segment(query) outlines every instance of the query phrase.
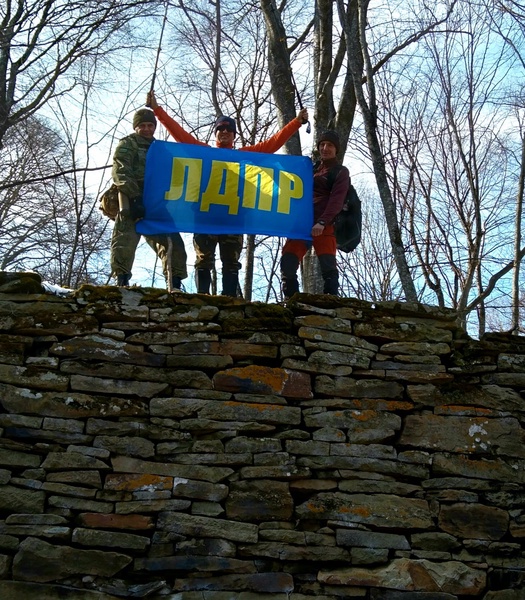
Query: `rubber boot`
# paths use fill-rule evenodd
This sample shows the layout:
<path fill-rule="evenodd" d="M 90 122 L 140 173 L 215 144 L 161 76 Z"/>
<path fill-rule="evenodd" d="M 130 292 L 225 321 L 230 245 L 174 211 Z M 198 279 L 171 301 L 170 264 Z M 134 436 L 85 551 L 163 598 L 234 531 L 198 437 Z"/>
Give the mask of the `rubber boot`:
<path fill-rule="evenodd" d="M 122 287 L 124 287 L 129 286 L 131 275 L 132 274 L 117 274 L 117 286 Z"/>
<path fill-rule="evenodd" d="M 210 294 L 211 278 L 211 274 L 210 270 L 206 269 L 198 269 L 196 272 L 197 293 Z"/>
<path fill-rule="evenodd" d="M 231 272 L 225 271 L 223 273 L 222 280 L 223 286 L 222 295 L 234 297 L 237 297 L 238 281 L 238 272 Z"/>
<path fill-rule="evenodd" d="M 320 262 L 321 271 L 324 282 L 324 286 L 323 290 L 324 294 L 328 294 L 337 296 L 339 289 L 339 282 L 336 257 L 329 254 L 325 254 L 318 257 Z"/>
<path fill-rule="evenodd" d="M 281 262 L 281 269 L 282 291 L 285 300 L 289 299 L 295 293 L 299 292 L 299 287 L 297 273 L 299 266 L 299 261 L 298 257 L 291 253 L 286 253 L 282 255 Z"/>

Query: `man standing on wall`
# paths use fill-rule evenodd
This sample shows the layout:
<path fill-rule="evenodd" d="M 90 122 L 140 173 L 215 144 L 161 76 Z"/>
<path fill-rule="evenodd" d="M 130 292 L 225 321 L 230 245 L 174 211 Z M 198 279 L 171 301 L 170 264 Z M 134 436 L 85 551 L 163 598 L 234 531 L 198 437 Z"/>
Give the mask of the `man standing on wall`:
<path fill-rule="evenodd" d="M 239 283 L 238 273 L 241 267 L 239 260 L 243 245 L 243 234 L 194 234 L 194 245 L 196 253 L 196 267 L 197 293 L 210 294 L 211 272 L 215 264 L 215 250 L 218 242 L 222 266 L 222 294 L 236 297 Z M 296 117 L 282 129 L 267 140 L 254 145 L 242 147 L 238 150 L 267 153 L 273 153 L 280 149 L 292 135 L 296 133 L 304 123 L 308 122 L 308 114 L 307 109 L 301 109 Z M 199 141 L 186 131 L 159 106 L 153 92 L 148 92 L 146 105 L 152 108 L 156 116 L 174 139 L 178 142 L 190 144 L 208 145 Z M 214 129 L 217 148 L 232 149 L 236 135 L 236 124 L 233 118 L 225 116 L 221 116 L 216 119 Z"/>
<path fill-rule="evenodd" d="M 141 237 L 136 231 L 135 223 L 145 217 L 143 198 L 144 177 L 147 152 L 153 140 L 156 127 L 156 119 L 152 110 L 140 108 L 133 117 L 134 133 L 120 140 L 114 153 L 112 173 L 113 180 L 119 191 L 119 210 L 116 216 L 111 243 L 111 265 L 112 273 L 117 279 L 117 286 L 128 286 L 132 275 L 131 269 L 134 261 L 136 249 Z M 182 280 L 187 277 L 186 263 L 187 257 L 183 241 L 179 233 L 167 235 L 158 235 L 144 236 L 147 242 L 161 260 L 169 291 L 180 291 Z"/>
<path fill-rule="evenodd" d="M 337 157 L 340 147 L 339 135 L 334 131 L 328 129 L 319 138 L 317 146 L 321 160 L 314 168 L 313 191 L 314 215 L 314 224 L 311 231 L 313 240 L 310 244 L 304 240 L 287 239 L 282 251 L 281 264 L 281 273 L 283 293 L 286 300 L 299 290 L 297 274 L 299 265 L 312 243 L 319 261 L 324 284 L 324 294 L 338 295 L 339 285 L 336 257 L 337 247 L 334 232 L 334 220 L 341 210 L 349 187 L 349 174 L 348 169 L 340 164 Z M 330 182 L 329 173 L 335 169 L 338 171 L 334 181 Z"/>

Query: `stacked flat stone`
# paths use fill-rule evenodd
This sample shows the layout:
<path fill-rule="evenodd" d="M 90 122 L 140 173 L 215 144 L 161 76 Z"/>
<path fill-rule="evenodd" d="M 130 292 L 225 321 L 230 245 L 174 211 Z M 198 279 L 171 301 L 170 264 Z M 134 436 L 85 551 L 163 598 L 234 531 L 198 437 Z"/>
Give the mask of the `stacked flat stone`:
<path fill-rule="evenodd" d="M 524 438 L 525 340 L 520 337 L 494 333 L 473 341 L 459 328 L 455 312 L 417 304 L 367 302 L 323 296 L 296 295 L 287 306 L 249 303 L 236 299 L 198 295 L 171 295 L 156 289 L 84 286 L 65 298 L 43 292 L 38 274 L 0 274 L 0 597 L 8 600 L 147 598 L 187 600 L 289 600 L 361 598 L 367 600 L 523 600 L 525 584 L 525 449 Z"/>

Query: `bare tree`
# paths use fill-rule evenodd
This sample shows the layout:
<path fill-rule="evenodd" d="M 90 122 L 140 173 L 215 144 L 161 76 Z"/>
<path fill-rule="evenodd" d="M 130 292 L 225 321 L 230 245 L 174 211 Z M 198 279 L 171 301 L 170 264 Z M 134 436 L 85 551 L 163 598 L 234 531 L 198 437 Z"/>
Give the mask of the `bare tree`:
<path fill-rule="evenodd" d="M 368 14 L 369 4 L 368 0 L 338 0 L 335 4 L 329 0 L 315 0 L 314 26 L 315 116 L 315 136 L 328 127 L 337 129 L 342 140 L 340 157 L 345 155 L 358 104 L 366 133 L 366 139 L 384 211 L 396 266 L 405 296 L 409 300 L 417 300 L 417 294 L 406 255 L 399 222 L 399 216 L 389 185 L 380 137 L 377 130 L 378 112 L 374 76 L 394 56 L 444 23 L 452 11 L 454 1 L 440 18 L 426 8 L 427 19 L 424 24 L 414 17 L 400 28 L 393 21 L 389 29 L 385 24 L 378 28 L 371 24 L 372 16 Z M 261 0 L 261 6 L 265 15 L 270 40 L 270 74 L 276 102 L 282 112 L 289 110 L 293 99 L 293 81 L 290 77 L 290 39 L 304 42 L 309 31 L 306 26 L 301 35 L 293 36 L 284 27 L 284 15 L 288 5 L 285 1 L 278 8 L 274 0 Z M 305 283 L 314 292 L 319 291 L 315 269 L 316 262 L 311 255 L 304 261 Z M 373 48 L 368 36 L 368 30 L 374 31 Z M 389 14 L 386 5 L 379 14 Z"/>
<path fill-rule="evenodd" d="M 255 263 L 253 287 L 253 293 L 264 302 L 280 302 L 282 298 L 280 286 L 279 271 L 283 239 L 269 236 L 258 236 L 258 241 L 257 252 L 254 257 Z"/>
<path fill-rule="evenodd" d="M 523 299 L 520 288 L 521 268 L 521 261 L 523 257 L 522 246 L 523 242 L 522 235 L 523 206 L 525 189 L 525 136 L 523 124 L 523 118 L 519 116 L 523 109 L 523 88 L 518 92 L 515 104 L 516 114 L 521 141 L 521 164 L 517 184 L 514 239 L 514 266 L 512 276 L 512 286 L 511 331 L 517 334 L 524 332 L 521 323 L 521 316 L 523 308 Z M 525 67 L 525 55 L 522 48 L 523 35 L 525 31 L 525 10 L 521 3 L 510 0 L 495 1 L 498 10 L 488 12 L 491 27 L 512 50 L 523 71 Z"/>
<path fill-rule="evenodd" d="M 93 209 L 94 199 L 83 192 L 83 198 L 88 207 L 79 202 L 79 192 L 76 179 L 70 175 L 65 177 L 46 179 L 47 175 L 58 166 L 71 165 L 71 153 L 57 132 L 34 117 L 30 117 L 9 130 L 5 137 L 4 149 L 0 159 L 0 167 L 6 180 L 13 178 L 19 181 L 38 173 L 42 178 L 41 182 L 10 187 L 0 192 L 0 269 L 37 270 L 44 278 L 63 286 L 76 287 L 83 282 L 101 282 L 101 259 L 107 245 L 105 225 L 97 211 Z"/>
<path fill-rule="evenodd" d="M 516 65 L 506 44 L 497 41 L 487 24 L 486 11 L 466 3 L 458 4 L 455 16 L 448 24 L 451 31 L 427 35 L 418 46 L 419 52 L 385 68 L 379 81 L 382 91 L 383 136 L 391 188 L 398 204 L 406 211 L 402 222 L 406 239 L 410 241 L 410 251 L 420 297 L 428 303 L 452 307 L 459 311 L 464 325 L 470 322 L 480 336 L 487 329 L 487 311 L 500 310 L 504 304 L 510 307 L 510 294 L 503 278 L 524 255 L 519 247 L 513 258 L 508 238 L 517 218 L 513 203 L 521 159 L 514 128 L 508 126 L 514 119 L 505 99 L 511 88 L 506 84 Z"/>
<path fill-rule="evenodd" d="M 299 52 L 313 24 L 313 20 L 298 29 L 287 32 L 283 23 L 282 10 L 288 5 L 284 2 L 279 9 L 274 0 L 261 0 L 260 4 L 265 21 L 268 40 L 268 71 L 272 88 L 272 96 L 278 111 L 279 121 L 281 126 L 293 118 L 297 112 L 296 107 L 297 96 L 301 97 L 301 93 L 296 87 L 292 63 L 292 56 L 294 52 Z M 299 135 L 295 134 L 285 145 L 288 153 L 298 155 L 302 154 Z M 291 8 L 295 17 L 303 9 L 304 5 L 296 5 Z"/>
<path fill-rule="evenodd" d="M 517 195 L 516 199 L 514 245 L 514 267 L 512 277 L 512 310 L 511 325 L 510 329 L 516 334 L 520 333 L 521 313 L 522 308 L 520 284 L 521 267 L 520 252 L 522 245 L 522 218 L 524 202 L 525 186 L 525 133 L 520 126 L 521 146 L 521 167 L 519 173 Z"/>
<path fill-rule="evenodd" d="M 149 0 L 35 0 L 29 3 L 24 0 L 14 0 L 3 4 L 0 15 L 0 146 L 7 130 L 36 113 L 52 99 L 58 97 L 76 85 L 77 67 L 84 62 L 124 47 L 132 47 L 130 24 L 133 19 L 153 14 L 159 3 Z M 114 43 L 108 45 L 110 38 Z"/>
<path fill-rule="evenodd" d="M 272 84 L 273 97 L 283 121 L 294 113 L 296 98 L 305 97 L 298 89 L 293 71 L 294 67 L 292 59 L 295 52 L 301 57 L 303 47 L 308 40 L 309 33 L 316 23 L 316 37 L 318 44 L 314 51 L 314 60 L 319 68 L 322 56 L 324 68 L 330 61 L 332 48 L 332 26 L 329 10 L 306 23 L 299 21 L 303 27 L 297 31 L 291 25 L 297 22 L 297 7 L 291 6 L 292 10 L 284 11 L 291 8 L 286 2 L 277 7 L 275 0 L 261 0 L 261 7 L 265 18 L 268 35 L 268 55 L 269 73 Z M 322 281 L 318 262 L 312 249 L 305 257 L 301 266 L 303 286 L 306 292 L 315 293 L 322 291 Z M 293 137 L 285 146 L 290 154 L 302 154 L 299 135 Z M 326 87 L 327 101 L 324 105 L 329 106 L 332 110 L 326 110 L 327 115 L 333 113 L 331 87 Z M 315 81 L 315 92 L 321 87 L 320 79 L 327 75 L 326 68 Z M 285 17 L 290 24 L 288 32 L 285 25 Z M 324 37 L 319 31 L 322 21 Z M 337 71 L 333 76 L 335 81 Z M 319 128 L 323 128 L 319 123 Z"/>
<path fill-rule="evenodd" d="M 276 132 L 278 122 L 267 67 L 267 36 L 261 12 L 251 4 L 239 5 L 237 1 L 220 0 L 211 4 L 202 0 L 188 2 L 177 0 L 177 19 L 169 18 L 171 38 L 169 44 L 170 52 L 175 58 L 185 56 L 176 74 L 166 72 L 161 91 L 168 100 L 170 111 L 185 127 L 203 141 L 212 143 L 213 125 L 217 116 L 225 114 L 233 117 L 239 125 L 237 143 L 241 146 L 254 144 Z M 246 300 L 251 300 L 254 281 L 254 270 L 257 264 L 256 253 L 266 236 L 247 235 L 244 255 L 245 264 L 243 293 Z M 289 118 L 279 119 L 279 123 L 289 120 L 296 114 L 293 105 Z"/>
<path fill-rule="evenodd" d="M 363 223 L 361 244 L 351 253 L 338 252 L 338 267 L 341 274 L 341 292 L 343 296 L 352 297 L 374 302 L 393 300 L 400 298 L 403 293 L 397 272 L 395 262 L 389 242 L 386 224 L 379 199 L 372 189 L 362 189 L 359 194 L 363 204 Z"/>
<path fill-rule="evenodd" d="M 107 282 L 110 277 L 108 266 L 109 241 L 110 233 L 109 220 L 101 214 L 98 208 L 99 204 L 98 198 L 109 177 L 109 168 L 96 184 L 86 167 L 91 164 L 93 155 L 100 144 L 111 133 L 92 139 L 91 122 L 89 107 L 91 97 L 89 92 L 93 83 L 92 79 L 96 76 L 96 69 L 83 75 L 82 93 L 77 94 L 78 115 L 74 121 L 70 120 L 60 101 L 55 109 L 65 150 L 68 154 L 72 165 L 77 167 L 74 174 L 64 179 L 68 192 L 67 196 L 69 205 L 67 227 L 69 243 L 68 251 L 61 256 L 61 266 L 60 281 L 71 287 L 75 287 L 84 282 Z M 107 156 L 107 163 L 111 162 Z"/>
<path fill-rule="evenodd" d="M 442 18 L 431 17 L 424 26 L 408 33 L 404 40 L 397 40 L 394 46 L 380 53 L 380 58 L 373 65 L 370 43 L 367 36 L 367 30 L 369 29 L 368 0 L 356 0 L 347 4 L 354 10 L 345 10 L 344 0 L 337 0 L 340 19 L 343 25 L 347 44 L 347 56 L 349 69 L 353 82 L 364 125 L 368 145 L 379 193 L 382 202 L 395 261 L 406 299 L 410 301 L 417 301 L 417 293 L 407 260 L 396 208 L 388 181 L 383 151 L 378 132 L 378 116 L 377 94 L 374 77 L 378 70 L 400 51 L 427 35 L 447 20 L 453 9 L 455 2 L 452 2 Z"/>

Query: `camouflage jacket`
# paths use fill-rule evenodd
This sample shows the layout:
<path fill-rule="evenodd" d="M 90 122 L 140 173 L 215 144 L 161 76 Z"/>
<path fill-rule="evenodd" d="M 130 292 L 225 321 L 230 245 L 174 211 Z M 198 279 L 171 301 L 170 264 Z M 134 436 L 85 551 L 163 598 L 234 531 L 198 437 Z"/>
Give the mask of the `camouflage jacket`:
<path fill-rule="evenodd" d="M 130 199 L 142 198 L 147 152 L 153 139 L 148 139 L 134 133 L 122 139 L 121 139 L 114 153 L 113 160 L 112 175 L 114 183 L 119 189 L 123 193 Z"/>

